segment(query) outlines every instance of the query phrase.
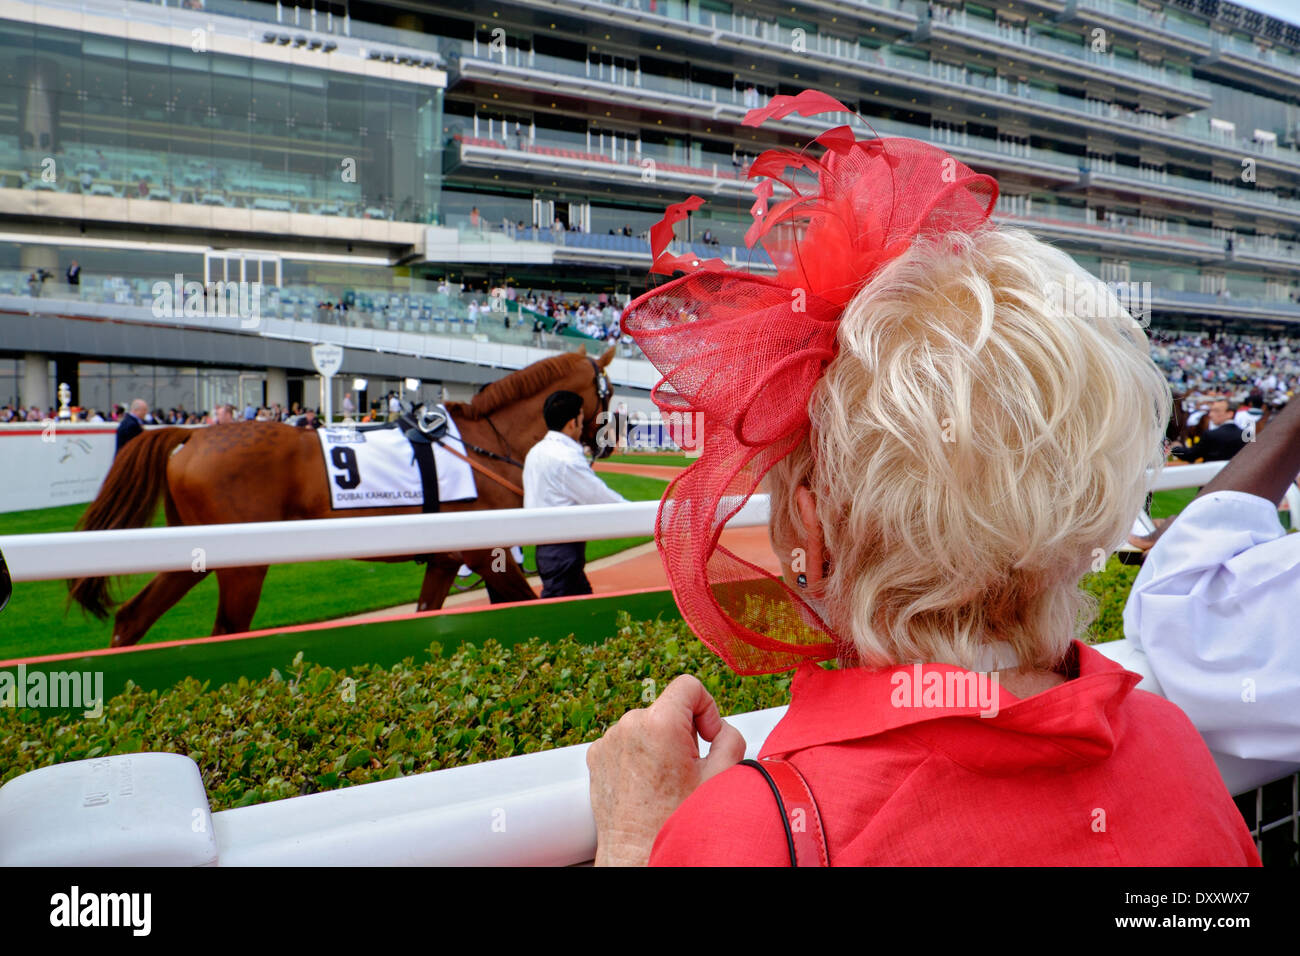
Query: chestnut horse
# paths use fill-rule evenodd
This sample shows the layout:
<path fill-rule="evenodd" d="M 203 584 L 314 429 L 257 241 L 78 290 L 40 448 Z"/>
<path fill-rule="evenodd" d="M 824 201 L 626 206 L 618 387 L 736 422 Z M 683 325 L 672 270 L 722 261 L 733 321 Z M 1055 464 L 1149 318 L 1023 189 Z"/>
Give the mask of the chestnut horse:
<path fill-rule="evenodd" d="M 117 456 L 103 486 L 77 526 L 79 531 L 145 527 L 151 520 L 161 495 L 168 525 L 195 525 L 421 513 L 419 506 L 359 509 L 332 513 L 330 491 L 319 440 L 314 430 L 272 422 L 248 421 L 199 429 L 171 427 L 151 429 L 129 442 Z M 604 371 L 615 353 L 611 346 L 598 360 L 576 351 L 546 358 L 484 387 L 470 403 L 446 403 L 465 445 L 448 438 L 446 444 L 517 487 L 522 485 L 522 462 L 529 449 L 547 433 L 541 406 L 553 391 L 568 390 L 583 396 L 585 419 L 582 440 L 598 458 L 613 452 L 612 444 L 597 448 L 598 414 L 608 411 L 612 390 Z M 489 549 L 370 559 L 382 561 L 428 560 L 417 608 L 422 611 L 441 608 L 462 562 L 483 576 L 495 600 L 516 601 L 537 597 L 507 550 L 504 571 L 497 571 Z M 159 618 L 210 572 L 202 570 L 162 572 L 116 611 L 111 647 L 137 643 Z M 212 635 L 248 631 L 258 604 L 268 565 L 216 569 L 220 595 Z M 499 482 L 476 472 L 477 500 L 443 504 L 445 512 L 523 507 L 522 497 Z M 110 597 L 107 577 L 69 580 L 70 599 L 95 616 L 105 619 L 117 603 Z"/>

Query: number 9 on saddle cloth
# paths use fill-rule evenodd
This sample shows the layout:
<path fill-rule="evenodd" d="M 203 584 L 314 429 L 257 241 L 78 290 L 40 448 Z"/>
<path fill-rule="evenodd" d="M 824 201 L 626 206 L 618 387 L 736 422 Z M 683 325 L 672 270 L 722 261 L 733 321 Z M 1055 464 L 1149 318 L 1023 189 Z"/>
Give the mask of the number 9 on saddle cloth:
<path fill-rule="evenodd" d="M 317 430 L 322 448 L 333 510 L 419 506 L 426 514 L 439 511 L 443 502 L 476 500 L 478 493 L 470 463 L 443 443 L 447 439 L 460 440 L 459 431 L 444 408 L 415 406 L 395 422 L 366 425 L 329 426 Z"/>

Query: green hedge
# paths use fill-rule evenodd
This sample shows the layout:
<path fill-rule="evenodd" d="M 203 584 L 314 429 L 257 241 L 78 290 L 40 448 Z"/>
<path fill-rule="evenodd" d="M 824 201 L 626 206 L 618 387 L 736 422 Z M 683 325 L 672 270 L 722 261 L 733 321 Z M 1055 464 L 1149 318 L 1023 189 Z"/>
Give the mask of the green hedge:
<path fill-rule="evenodd" d="M 147 751 L 185 753 L 200 765 L 214 811 L 594 740 L 628 709 L 643 706 L 677 674 L 698 675 L 728 714 L 786 704 L 791 674 L 738 678 L 678 621 L 633 621 L 621 613 L 617 634 L 598 646 L 567 639 L 545 644 L 535 639 L 506 648 L 492 640 L 480 646 L 467 644 L 445 659 L 435 644 L 427 661 L 406 660 L 390 668 L 364 665 L 341 671 L 305 663 L 300 653 L 286 669 L 256 681 L 242 679 L 213 689 L 190 678 L 163 692 L 133 687 L 106 702 L 102 719 L 67 720 L 32 709 L 0 708 L 0 782 L 54 763 L 112 754 Z M 1099 641 L 1120 638 L 1120 613 L 1135 571 L 1113 564 L 1086 583 L 1102 599 L 1094 636 Z"/>

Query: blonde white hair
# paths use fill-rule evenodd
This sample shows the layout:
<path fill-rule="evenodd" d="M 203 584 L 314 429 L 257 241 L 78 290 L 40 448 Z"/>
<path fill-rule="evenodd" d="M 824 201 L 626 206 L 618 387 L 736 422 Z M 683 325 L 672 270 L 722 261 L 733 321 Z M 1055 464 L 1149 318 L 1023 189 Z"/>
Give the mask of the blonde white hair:
<path fill-rule="evenodd" d="M 974 669 L 991 641 L 1011 642 L 1024 669 L 1055 667 L 1095 614 L 1095 603 L 1078 585 L 1084 573 L 1123 540 L 1163 459 L 1161 441 L 1170 410 L 1169 389 L 1150 357 L 1147 336 L 1110 290 L 1063 253 L 1018 229 L 990 227 L 975 234 L 956 233 L 919 241 L 880 270 L 846 307 L 839 330 L 839 350 L 809 399 L 810 437 L 769 472 L 773 540 L 797 540 L 802 527 L 793 491 L 805 483 L 814 496 L 830 571 L 809 593 L 823 602 L 831 629 L 855 645 L 862 665 L 878 667 L 914 661 L 945 662 Z"/>

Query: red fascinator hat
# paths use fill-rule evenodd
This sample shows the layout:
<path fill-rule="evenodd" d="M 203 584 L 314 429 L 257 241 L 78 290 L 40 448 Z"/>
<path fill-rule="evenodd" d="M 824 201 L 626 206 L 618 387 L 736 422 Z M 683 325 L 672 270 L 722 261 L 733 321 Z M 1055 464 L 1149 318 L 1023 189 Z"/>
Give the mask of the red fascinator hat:
<path fill-rule="evenodd" d="M 739 674 L 769 673 L 836 656 L 840 649 L 821 617 L 784 582 L 718 544 L 725 523 L 746 503 L 769 468 L 797 447 L 809 430 L 808 404 L 815 383 L 836 354 L 838 323 L 845 306 L 883 264 L 903 253 L 917 238 L 953 231 L 974 232 L 985 225 L 998 196 L 997 184 L 928 143 L 904 138 L 857 139 L 848 126 L 838 126 L 815 138 L 821 156 L 777 148 L 758 155 L 747 174 L 757 182 L 746 246 L 761 245 L 776 267 L 775 278 L 729 269 L 722 260 L 667 253 L 674 225 L 704 203 L 697 195 L 671 207 L 650 233 L 655 274 L 687 273 L 635 299 L 624 312 L 621 324 L 663 376 L 651 394 L 680 446 L 688 423 L 702 436 L 702 455 L 670 483 L 657 513 L 656 540 L 678 606 L 695 633 Z M 748 113 L 743 123 L 752 127 L 793 114 L 852 113 L 832 97 L 812 90 L 780 97 Z"/>

